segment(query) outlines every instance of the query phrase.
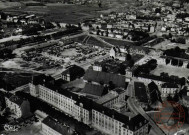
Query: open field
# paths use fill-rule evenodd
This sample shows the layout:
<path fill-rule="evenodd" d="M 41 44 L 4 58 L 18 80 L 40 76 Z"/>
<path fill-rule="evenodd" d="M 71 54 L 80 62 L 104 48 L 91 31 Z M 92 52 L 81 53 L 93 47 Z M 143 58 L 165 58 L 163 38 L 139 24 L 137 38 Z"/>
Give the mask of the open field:
<path fill-rule="evenodd" d="M 20 7 L 22 4 L 19 2 L 9 2 L 5 0 L 4 2 L 2 1 L 0 1 L 0 10 L 8 8 L 16 7 Z"/>
<path fill-rule="evenodd" d="M 69 23 L 74 24 L 76 24 L 80 22 L 85 19 L 90 18 L 98 17 L 100 14 L 105 13 L 109 13 L 113 11 L 117 11 L 120 10 L 126 12 L 132 4 L 134 8 L 135 6 L 135 0 L 126 0 L 128 1 L 122 0 L 104 0 L 106 1 L 102 1 L 102 7 L 100 8 L 99 9 L 98 4 L 84 5 L 62 4 L 64 3 L 49 3 L 45 5 L 47 6 L 24 6 L 24 5 L 20 8 L 9 9 L 6 11 L 24 12 L 33 13 L 41 15 L 43 15 L 45 19 L 52 21 Z M 0 9 L 4 7 L 4 3 L 0 4 Z"/>
<path fill-rule="evenodd" d="M 187 49 L 189 47 L 189 43 L 185 44 L 176 43 L 172 43 L 168 40 L 166 40 L 162 42 L 158 44 L 157 44 L 151 48 L 158 49 L 160 49 L 165 50 L 177 47 L 177 46 L 182 49 Z"/>
<path fill-rule="evenodd" d="M 164 72 L 170 74 L 168 75 L 173 75 L 181 77 L 185 77 L 188 78 L 189 70 L 189 69 L 184 68 L 180 68 L 172 66 L 162 65 L 158 65 L 156 69 L 150 72 L 153 73 L 151 74 L 158 75 L 159 76 L 161 72 Z"/>
<path fill-rule="evenodd" d="M 101 37 L 102 39 L 109 43 L 113 45 L 120 46 L 133 45 L 136 43 L 120 40 L 111 38 L 103 37 Z"/>

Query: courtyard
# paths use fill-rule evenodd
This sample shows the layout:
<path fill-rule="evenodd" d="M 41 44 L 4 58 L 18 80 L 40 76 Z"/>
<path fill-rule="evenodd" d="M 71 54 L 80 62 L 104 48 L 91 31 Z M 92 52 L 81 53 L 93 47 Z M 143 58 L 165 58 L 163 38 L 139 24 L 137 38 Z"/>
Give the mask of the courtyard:
<path fill-rule="evenodd" d="M 151 70 L 151 74 L 157 75 L 160 76 L 160 73 L 164 72 L 169 74 L 170 75 L 174 75 L 180 77 L 184 77 L 188 78 L 189 69 L 185 68 L 182 68 L 173 66 L 165 65 L 158 65 L 156 69 L 152 71 Z"/>

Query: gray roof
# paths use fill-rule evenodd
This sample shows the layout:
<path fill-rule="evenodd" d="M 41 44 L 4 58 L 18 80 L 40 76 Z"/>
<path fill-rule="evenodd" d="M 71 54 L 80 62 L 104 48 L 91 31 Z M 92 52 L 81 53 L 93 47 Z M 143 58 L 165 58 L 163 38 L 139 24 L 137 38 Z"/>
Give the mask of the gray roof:
<path fill-rule="evenodd" d="M 85 72 L 87 73 L 84 75 L 84 80 L 86 80 L 101 83 L 99 82 L 103 82 L 105 84 L 109 84 L 110 80 L 111 81 L 118 87 L 122 87 L 125 88 L 125 78 L 124 76 L 110 73 L 96 71 L 89 69 Z"/>
<path fill-rule="evenodd" d="M 98 96 L 102 96 L 104 88 L 102 85 L 96 85 L 88 83 L 87 83 L 84 88 L 83 91 L 85 93 Z"/>
<path fill-rule="evenodd" d="M 67 133 L 67 127 L 64 127 L 62 124 L 58 123 L 59 122 L 55 120 L 49 116 L 45 118 L 42 122 L 43 123 L 49 127 L 63 135 L 66 135 Z"/>

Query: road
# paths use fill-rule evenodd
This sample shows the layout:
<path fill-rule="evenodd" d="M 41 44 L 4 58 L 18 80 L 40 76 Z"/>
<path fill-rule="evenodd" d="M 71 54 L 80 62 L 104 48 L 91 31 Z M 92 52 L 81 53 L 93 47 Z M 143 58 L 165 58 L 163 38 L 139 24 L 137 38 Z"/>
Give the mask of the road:
<path fill-rule="evenodd" d="M 129 99 L 127 101 L 129 107 L 131 111 L 134 111 L 132 112 L 136 114 L 140 113 L 145 119 L 147 119 L 152 127 L 154 135 L 166 135 L 166 134 L 155 122 L 143 109 L 142 107 L 138 105 L 135 98 L 133 97 L 129 97 Z M 130 86 L 128 90 L 131 95 L 133 95 L 133 94 L 134 88 L 133 90 L 131 86 Z M 131 80 L 130 85 L 133 85 L 134 87 L 133 82 L 133 80 L 132 82 Z"/>

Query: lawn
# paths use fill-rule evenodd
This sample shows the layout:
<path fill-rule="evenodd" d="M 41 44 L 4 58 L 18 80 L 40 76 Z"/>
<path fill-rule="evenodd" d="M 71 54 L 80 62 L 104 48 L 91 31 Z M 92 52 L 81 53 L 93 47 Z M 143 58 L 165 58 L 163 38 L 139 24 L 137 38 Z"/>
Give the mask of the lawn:
<path fill-rule="evenodd" d="M 131 42 L 120 40 L 114 39 L 103 37 L 101 37 L 103 40 L 113 45 L 120 46 L 132 45 L 136 45 L 132 42 Z"/>
<path fill-rule="evenodd" d="M 181 77 L 186 77 L 187 78 L 189 73 L 189 69 L 185 68 L 180 68 L 171 66 L 163 65 L 158 65 L 156 69 L 150 72 L 153 73 L 151 74 L 158 75 L 159 76 L 161 72 L 164 72 L 170 74 L 168 75 L 173 75 Z"/>

